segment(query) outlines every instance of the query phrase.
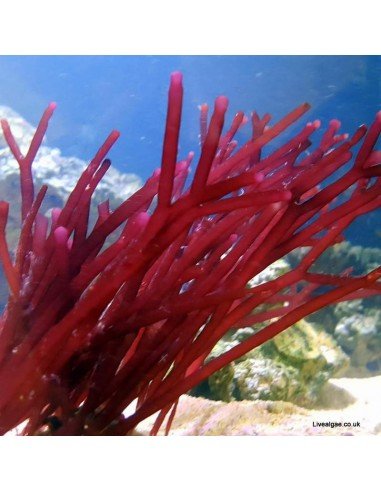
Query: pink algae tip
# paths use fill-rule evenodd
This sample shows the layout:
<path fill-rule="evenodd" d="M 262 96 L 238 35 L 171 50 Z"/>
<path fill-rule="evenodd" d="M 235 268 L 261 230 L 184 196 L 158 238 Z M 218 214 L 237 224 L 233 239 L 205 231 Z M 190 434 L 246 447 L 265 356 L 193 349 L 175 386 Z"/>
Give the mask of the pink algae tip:
<path fill-rule="evenodd" d="M 54 234 L 55 238 L 58 243 L 63 244 L 67 242 L 68 238 L 68 232 L 66 228 L 61 226 L 59 226 L 54 230 Z"/>
<path fill-rule="evenodd" d="M 227 109 L 229 102 L 228 98 L 226 96 L 220 95 L 222 96 L 218 96 L 215 101 L 215 110 L 225 112 Z"/>
<path fill-rule="evenodd" d="M 338 120 L 336 119 L 334 119 L 330 121 L 329 126 L 333 128 L 335 131 L 339 130 L 341 126 L 341 122 Z"/>
<path fill-rule="evenodd" d="M 183 77 L 181 72 L 176 71 L 172 73 L 170 77 L 171 85 L 181 85 L 182 83 Z"/>
<path fill-rule="evenodd" d="M 312 126 L 315 130 L 319 129 L 321 125 L 321 121 L 317 119 L 312 122 L 307 123 L 307 126 L 310 127 Z"/>

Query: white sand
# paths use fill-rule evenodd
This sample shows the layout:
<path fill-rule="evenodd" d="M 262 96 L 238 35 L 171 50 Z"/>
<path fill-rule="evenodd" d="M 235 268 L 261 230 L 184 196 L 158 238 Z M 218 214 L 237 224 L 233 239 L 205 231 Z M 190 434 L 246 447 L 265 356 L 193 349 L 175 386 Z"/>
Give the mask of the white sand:
<path fill-rule="evenodd" d="M 310 409 L 304 409 L 288 403 L 278 402 L 249 401 L 225 403 L 209 401 L 201 398 L 194 398 L 187 396 L 181 397 L 177 413 L 170 435 L 291 435 L 295 436 L 324 435 L 381 435 L 381 376 L 375 377 L 358 379 L 354 378 L 331 379 L 325 388 L 318 408 Z M 138 429 L 143 435 L 148 433 L 154 420 L 153 416 L 138 425 Z M 325 422 L 328 426 L 321 427 L 316 424 Z M 341 424 L 340 426 L 330 427 L 335 424 Z"/>
<path fill-rule="evenodd" d="M 322 421 L 327 420 L 354 422 L 360 421 L 360 428 L 356 430 L 354 428 L 346 430 L 350 432 L 364 434 L 377 434 L 381 435 L 381 376 L 367 378 L 343 378 L 330 380 L 331 392 L 332 397 L 330 400 L 328 395 L 327 402 L 334 406 L 342 407 L 336 409 L 328 408 L 317 410 L 311 410 L 310 415 L 313 419 Z M 346 405 L 348 395 L 353 397 L 354 401 Z M 344 405 L 340 406 L 340 396 L 335 399 L 335 394 L 342 396 L 341 400 Z"/>

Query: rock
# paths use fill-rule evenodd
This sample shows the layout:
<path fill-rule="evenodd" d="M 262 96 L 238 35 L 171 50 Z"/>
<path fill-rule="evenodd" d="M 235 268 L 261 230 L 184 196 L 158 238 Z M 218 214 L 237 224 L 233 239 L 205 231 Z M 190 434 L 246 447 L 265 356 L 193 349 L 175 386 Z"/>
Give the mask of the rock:
<path fill-rule="evenodd" d="M 235 389 L 236 367 L 235 363 L 231 363 L 226 366 L 209 378 L 208 384 L 210 392 L 213 399 L 228 402 L 232 400 L 232 396 Z"/>
<path fill-rule="evenodd" d="M 344 317 L 337 323 L 334 333 L 335 338 L 345 353 L 350 356 L 352 368 L 357 368 L 361 369 L 365 367 L 371 370 L 377 371 L 379 364 L 381 370 L 381 312 L 369 312 L 369 314 L 354 314 L 351 316 Z"/>
<path fill-rule="evenodd" d="M 348 358 L 343 352 L 330 335 L 313 327 L 310 323 L 302 320 L 295 325 L 221 370 L 209 377 L 207 383 L 194 390 L 192 394 L 205 396 L 212 399 L 225 401 L 242 400 L 282 400 L 309 407 L 316 402 L 323 386 L 329 378 L 344 371 L 348 365 Z M 210 357 L 213 358 L 224 352 L 255 331 L 251 328 L 245 328 L 236 332 L 227 339 L 223 339 L 217 344 Z"/>
<path fill-rule="evenodd" d="M 250 288 L 275 279 L 276 279 L 290 270 L 290 264 L 284 259 L 282 258 L 277 260 L 266 268 L 261 272 L 250 280 L 248 284 Z"/>
<path fill-rule="evenodd" d="M 234 378 L 237 390 L 235 394 L 237 394 L 239 400 L 292 400 L 299 390 L 298 377 L 298 373 L 296 369 L 275 361 L 268 358 L 256 357 L 248 357 L 245 361 L 236 364 Z"/>
<path fill-rule="evenodd" d="M 344 241 L 336 244 L 325 251 L 315 262 L 311 270 L 314 272 L 322 272 L 334 274 L 340 274 L 347 269 L 351 268 L 351 274 L 359 275 L 379 266 L 381 254 L 381 248 L 364 247 L 357 245 L 352 245 L 349 241 Z M 301 258 L 306 252 L 306 248 L 298 248 L 288 255 L 287 259 L 292 266 L 299 262 Z"/>
<path fill-rule="evenodd" d="M 329 306 L 309 316 L 307 320 L 312 322 L 334 337 L 342 349 L 350 358 L 350 363 L 346 375 L 354 377 L 368 377 L 381 373 L 381 297 L 377 295 L 343 302 Z M 346 240 L 328 249 L 314 264 L 311 271 L 332 274 L 340 274 L 347 269 L 351 269 L 351 275 L 364 275 L 379 265 L 381 258 L 381 248 L 354 246 Z M 302 247 L 286 256 L 292 267 L 299 262 L 304 252 Z"/>

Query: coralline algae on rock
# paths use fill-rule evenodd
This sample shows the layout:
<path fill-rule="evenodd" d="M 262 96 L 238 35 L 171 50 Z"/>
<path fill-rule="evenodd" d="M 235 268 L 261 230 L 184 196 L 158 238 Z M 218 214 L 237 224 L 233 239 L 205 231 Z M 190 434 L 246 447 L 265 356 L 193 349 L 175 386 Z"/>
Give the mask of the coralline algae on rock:
<path fill-rule="evenodd" d="M 344 318 L 336 325 L 334 335 L 338 343 L 351 358 L 351 363 L 353 367 L 363 367 L 370 366 L 374 363 L 381 362 L 381 316 L 379 312 L 372 315 L 355 314 Z"/>
<path fill-rule="evenodd" d="M 316 401 L 323 386 L 332 376 L 342 373 L 348 365 L 350 359 L 343 352 L 332 337 L 324 332 L 315 328 L 305 321 L 301 321 L 288 330 L 282 333 L 262 346 L 248 353 L 245 357 L 238 360 L 210 377 L 208 381 L 209 397 L 214 399 L 226 401 L 241 400 L 280 400 L 295 403 L 299 405 L 310 406 Z M 230 340 L 222 340 L 215 348 L 211 357 L 224 351 L 238 343 L 238 339 L 249 335 L 250 328 L 246 328 L 233 334 Z"/>

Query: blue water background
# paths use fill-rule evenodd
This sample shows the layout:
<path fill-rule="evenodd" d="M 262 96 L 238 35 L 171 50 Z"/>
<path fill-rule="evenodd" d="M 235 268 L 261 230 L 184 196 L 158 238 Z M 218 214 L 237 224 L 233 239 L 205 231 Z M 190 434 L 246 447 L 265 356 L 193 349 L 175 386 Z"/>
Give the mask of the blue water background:
<path fill-rule="evenodd" d="M 370 123 L 381 106 L 381 57 L 369 56 L 66 56 L 1 56 L 0 61 L 0 104 L 10 106 L 30 122 L 36 124 L 43 110 L 50 101 L 57 101 L 58 107 L 48 132 L 48 144 L 60 148 L 64 156 L 74 155 L 89 161 L 108 132 L 115 128 L 121 131 L 121 137 L 110 154 L 114 166 L 124 172 L 133 172 L 146 179 L 160 163 L 169 74 L 176 69 L 184 74 L 185 94 L 181 135 L 180 156 L 186 156 L 190 150 L 198 151 L 199 116 L 198 105 L 205 102 L 212 105 L 216 95 L 225 94 L 230 100 L 228 117 L 232 117 L 239 109 L 249 114 L 254 109 L 261 114 L 269 112 L 276 120 L 302 102 L 307 101 L 312 105 L 311 112 L 294 128 L 299 128 L 303 122 L 320 118 L 323 128 L 333 117 L 342 121 L 342 131 L 352 133 L 360 123 Z M 380 246 L 381 215 L 376 213 L 356 221 L 346 235 L 355 243 L 372 246 Z M 242 141 L 250 135 L 249 127 L 242 132 Z"/>

